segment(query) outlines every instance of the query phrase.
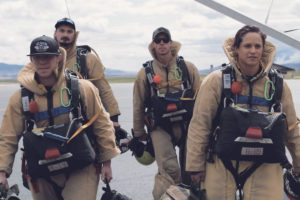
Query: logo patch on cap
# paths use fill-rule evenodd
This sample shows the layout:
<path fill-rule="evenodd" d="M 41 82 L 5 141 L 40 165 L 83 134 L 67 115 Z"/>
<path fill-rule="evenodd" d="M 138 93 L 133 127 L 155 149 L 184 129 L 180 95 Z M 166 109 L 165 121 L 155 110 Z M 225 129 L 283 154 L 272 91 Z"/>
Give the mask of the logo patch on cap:
<path fill-rule="evenodd" d="M 36 51 L 37 52 L 46 52 L 49 48 L 49 47 L 47 43 L 48 42 L 43 41 L 39 41 L 35 44 L 34 48 Z"/>

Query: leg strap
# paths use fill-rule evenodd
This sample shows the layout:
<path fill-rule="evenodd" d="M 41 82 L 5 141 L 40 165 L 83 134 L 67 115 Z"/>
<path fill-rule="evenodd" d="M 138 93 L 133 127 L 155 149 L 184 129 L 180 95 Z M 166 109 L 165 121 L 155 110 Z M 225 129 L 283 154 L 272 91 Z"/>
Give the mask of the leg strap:
<path fill-rule="evenodd" d="M 64 198 L 62 196 L 62 192 L 63 188 L 59 186 L 52 180 L 51 179 L 50 177 L 46 177 L 45 180 L 52 185 L 53 188 L 55 192 L 56 196 L 58 200 L 64 200 Z"/>
<path fill-rule="evenodd" d="M 242 200 L 243 198 L 243 187 L 246 181 L 262 163 L 263 162 L 255 162 L 251 167 L 246 169 L 240 173 L 238 173 L 238 169 L 239 161 L 237 161 L 237 166 L 235 169 L 233 166 L 231 160 L 229 160 L 221 159 L 223 163 L 227 170 L 229 170 L 233 176 L 234 177 L 237 188 L 236 193 L 236 200 Z"/>

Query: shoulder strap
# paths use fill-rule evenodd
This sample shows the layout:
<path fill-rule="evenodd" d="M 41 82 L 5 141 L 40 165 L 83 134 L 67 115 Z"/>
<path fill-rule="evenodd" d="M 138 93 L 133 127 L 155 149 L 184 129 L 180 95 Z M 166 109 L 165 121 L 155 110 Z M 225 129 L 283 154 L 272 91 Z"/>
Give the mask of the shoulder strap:
<path fill-rule="evenodd" d="M 76 61 L 79 65 L 79 69 L 78 70 L 84 79 L 87 79 L 88 77 L 86 66 L 86 57 L 87 53 L 89 53 L 91 52 L 91 48 L 87 45 L 84 45 L 80 46 L 76 46 Z"/>
<path fill-rule="evenodd" d="M 156 85 L 153 80 L 154 75 L 155 75 L 152 64 L 153 62 L 153 60 L 152 60 L 145 62 L 143 65 L 143 66 L 145 70 L 147 81 L 147 88 L 149 92 L 150 96 L 149 95 L 147 99 L 146 97 L 146 107 L 151 107 L 151 102 L 150 98 L 151 94 L 151 88 L 153 88 L 155 94 L 157 90 L 157 89 Z"/>
<path fill-rule="evenodd" d="M 26 124 L 27 128 L 26 126 L 27 131 L 29 131 L 33 129 L 34 124 L 34 120 L 33 113 L 30 112 L 30 103 L 33 99 L 34 101 L 34 96 L 33 92 L 29 90 L 23 86 L 21 84 L 21 94 L 22 104 L 23 112 L 25 116 Z"/>
<path fill-rule="evenodd" d="M 221 103 L 223 103 L 223 99 L 226 98 L 224 104 L 225 102 L 227 106 L 229 102 L 230 104 L 230 100 L 232 97 L 231 87 L 232 83 L 236 80 L 235 72 L 232 65 L 230 64 L 225 64 L 225 63 L 221 65 L 222 77 L 222 88 L 223 88 L 222 92 L 222 96 Z"/>
<path fill-rule="evenodd" d="M 270 92 L 269 90 L 270 95 L 272 92 L 274 92 L 274 94 L 272 100 L 272 104 L 270 108 L 270 111 L 273 107 L 274 111 L 279 112 L 281 109 L 281 101 L 283 89 L 283 76 L 278 70 L 271 68 L 271 69 L 268 74 L 269 78 L 273 83 L 275 87 L 275 91 L 272 91 L 271 90 L 273 89 L 270 87 Z"/>
<path fill-rule="evenodd" d="M 218 106 L 216 114 L 212 122 L 212 124 L 209 137 L 209 143 L 207 149 L 207 161 L 211 163 L 215 162 L 214 161 L 213 157 L 215 145 L 215 136 L 216 138 L 215 132 L 220 120 L 220 115 L 224 107 L 224 106 L 229 104 L 232 98 L 231 87 L 232 82 L 236 79 L 235 76 L 234 70 L 231 64 L 227 64 L 225 63 L 221 65 L 222 77 L 222 90 L 220 102 L 219 106 Z"/>
<path fill-rule="evenodd" d="M 149 61 L 147 61 L 147 62 L 143 64 L 144 70 L 145 68 L 146 77 L 148 81 L 149 85 L 153 86 L 151 87 L 156 87 L 155 82 L 154 84 L 153 78 L 155 75 L 152 64 L 153 62 L 153 60 Z"/>
<path fill-rule="evenodd" d="M 67 86 L 71 91 L 71 111 L 75 118 L 78 118 L 80 113 L 80 95 L 78 82 L 79 78 L 76 73 L 67 69 L 65 70 L 65 74 L 67 85 Z"/>
<path fill-rule="evenodd" d="M 185 62 L 183 57 L 182 56 L 178 56 L 176 59 L 177 64 L 181 70 L 182 72 L 182 79 L 184 87 L 184 88 L 188 89 L 186 88 L 190 88 L 191 82 L 188 70 Z"/>

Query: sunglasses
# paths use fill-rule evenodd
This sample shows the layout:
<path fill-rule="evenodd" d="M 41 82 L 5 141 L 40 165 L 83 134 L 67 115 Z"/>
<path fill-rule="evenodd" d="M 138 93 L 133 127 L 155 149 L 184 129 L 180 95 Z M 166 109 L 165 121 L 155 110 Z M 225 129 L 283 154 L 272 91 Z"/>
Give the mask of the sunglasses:
<path fill-rule="evenodd" d="M 165 43 L 171 42 L 170 41 L 170 39 L 168 38 L 155 38 L 154 41 L 157 45 L 158 44 L 162 41 Z"/>

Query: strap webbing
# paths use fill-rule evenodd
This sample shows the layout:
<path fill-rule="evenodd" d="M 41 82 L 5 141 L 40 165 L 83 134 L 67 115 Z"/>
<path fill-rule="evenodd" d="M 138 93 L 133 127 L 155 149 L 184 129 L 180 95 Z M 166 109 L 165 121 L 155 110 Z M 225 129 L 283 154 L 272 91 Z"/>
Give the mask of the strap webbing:
<path fill-rule="evenodd" d="M 184 87 L 185 89 L 186 87 L 186 89 L 190 87 L 191 82 L 188 70 L 185 62 L 182 56 L 178 56 L 180 57 L 177 57 L 176 62 L 177 60 L 177 64 L 182 71 L 182 79 Z"/>
<path fill-rule="evenodd" d="M 27 131 L 31 131 L 33 129 L 34 123 L 33 118 L 34 118 L 32 113 L 30 112 L 29 108 L 29 104 L 34 98 L 33 92 L 32 92 L 23 86 L 21 84 L 21 96 L 22 100 L 23 112 L 25 116 L 26 122 L 26 129 Z"/>
<path fill-rule="evenodd" d="M 45 177 L 45 179 L 48 183 L 52 185 L 54 191 L 58 200 L 64 200 L 63 195 L 62 197 L 62 193 L 63 187 L 61 187 L 54 182 L 50 177 Z"/>

